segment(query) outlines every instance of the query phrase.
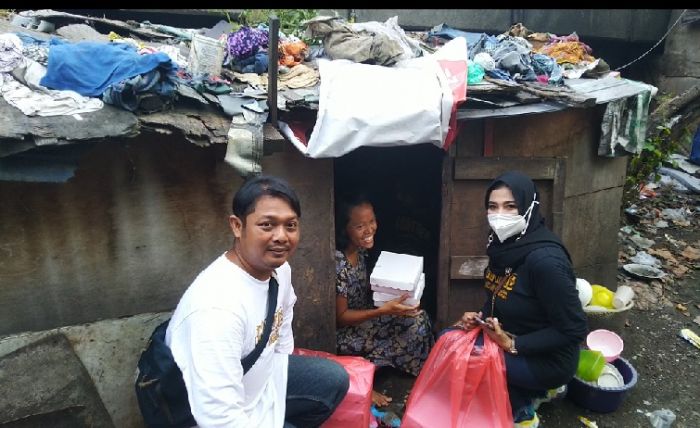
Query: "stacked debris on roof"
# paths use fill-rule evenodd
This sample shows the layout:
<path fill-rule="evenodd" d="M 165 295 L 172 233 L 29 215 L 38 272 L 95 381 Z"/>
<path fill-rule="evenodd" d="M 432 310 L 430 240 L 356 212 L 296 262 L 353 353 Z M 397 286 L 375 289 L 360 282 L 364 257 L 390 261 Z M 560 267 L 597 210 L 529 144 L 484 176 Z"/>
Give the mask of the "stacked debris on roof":
<path fill-rule="evenodd" d="M 227 161 L 247 174 L 259 171 L 259 163 L 246 159 L 272 130 L 262 131 L 271 113 L 299 130 L 300 137 L 308 137 L 319 107 L 322 78 L 318 65 L 319 59 L 340 60 L 393 68 L 417 58 L 428 56 L 456 37 L 463 37 L 467 41 L 469 95 L 455 114 L 458 120 L 550 111 L 571 107 L 584 107 L 628 98 L 650 88 L 632 84 L 608 68 L 575 33 L 564 36 L 533 32 L 518 23 L 499 36 L 461 31 L 443 24 L 423 32 L 404 32 L 395 16 L 384 22 L 349 23 L 339 17 L 314 17 L 279 32 L 277 49 L 270 51 L 268 22 L 249 22 L 247 26 L 223 20 L 211 28 L 181 28 L 145 22 L 123 21 L 48 10 L 27 11 L 11 16 L 8 21 L 0 21 L 0 109 L 6 126 L 0 127 L 0 138 L 10 142 L 0 146 L 1 157 L 42 145 L 59 144 L 109 137 L 132 136 L 145 129 L 167 134 L 177 132 L 196 145 L 237 142 Z M 601 140 L 600 155 L 619 155 L 619 141 L 632 142 L 623 149 L 634 152 L 639 139 L 614 129 Z M 272 71 L 276 89 L 272 97 L 268 94 L 270 59 L 277 59 Z M 621 115 L 634 105 L 620 101 L 610 116 Z M 630 127 L 643 134 L 643 123 Z"/>

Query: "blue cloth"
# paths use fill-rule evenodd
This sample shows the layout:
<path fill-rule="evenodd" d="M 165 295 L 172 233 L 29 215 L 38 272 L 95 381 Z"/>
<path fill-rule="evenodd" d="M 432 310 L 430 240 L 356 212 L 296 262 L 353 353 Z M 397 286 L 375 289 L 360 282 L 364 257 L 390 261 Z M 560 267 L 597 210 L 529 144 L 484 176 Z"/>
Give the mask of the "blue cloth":
<path fill-rule="evenodd" d="M 35 45 L 44 46 L 48 47 L 49 43 L 49 40 L 45 40 L 35 37 L 30 34 L 22 32 L 18 32 L 14 34 L 21 40 L 24 45 Z"/>
<path fill-rule="evenodd" d="M 474 59 L 475 55 L 481 52 L 485 52 L 489 54 L 494 59 L 495 52 L 500 42 L 495 36 L 489 35 L 482 33 L 477 41 L 473 45 L 471 44 L 468 45 L 469 54 L 468 55 L 468 59 Z"/>
<path fill-rule="evenodd" d="M 287 390 L 286 397 L 285 428 L 316 427 L 329 418 L 345 396 L 349 387 L 349 376 L 346 370 L 339 364 L 334 361 L 324 358 L 312 356 L 289 355 Z"/>
<path fill-rule="evenodd" d="M 138 75 L 146 73 L 158 67 L 162 67 L 168 70 L 172 69 L 172 63 L 167 54 L 160 52 L 153 54 L 139 55 L 133 45 L 123 43 L 85 42 L 67 43 L 53 37 L 50 43 L 49 56 L 46 75 L 41 79 L 40 84 L 49 88 L 61 90 L 73 90 L 84 96 L 99 96 L 111 85 Z"/>
<path fill-rule="evenodd" d="M 692 163 L 697 164 L 695 165 L 700 165 L 700 126 L 698 126 L 692 142 L 691 153 L 688 160 Z"/>
<path fill-rule="evenodd" d="M 464 37 L 468 45 L 468 49 L 471 49 L 474 45 L 481 37 L 483 33 L 467 32 L 455 29 L 443 23 L 435 27 L 428 33 L 428 37 L 437 37 L 446 39 L 451 40 L 458 37 Z"/>
<path fill-rule="evenodd" d="M 244 73 L 252 73 L 261 74 L 267 72 L 268 68 L 268 56 L 266 51 L 262 51 L 244 58 L 233 58 L 232 63 L 232 68 L 236 71 Z"/>
<path fill-rule="evenodd" d="M 130 111 L 141 110 L 147 112 L 157 111 L 168 105 L 174 100 L 175 94 L 175 86 L 173 82 L 165 73 L 161 73 L 157 68 L 148 72 L 119 82 L 106 88 L 102 96 L 102 100 L 106 103 L 118 106 Z M 149 100 L 148 105 L 141 104 L 145 99 Z"/>
<path fill-rule="evenodd" d="M 510 74 L 507 71 L 497 68 L 493 70 L 487 70 L 486 73 L 488 76 L 493 78 L 510 81 L 514 81 Z"/>
<path fill-rule="evenodd" d="M 531 55 L 532 67 L 537 75 L 548 75 L 548 83 L 558 85 L 563 84 L 563 77 L 561 68 L 552 57 L 542 54 L 535 53 Z"/>

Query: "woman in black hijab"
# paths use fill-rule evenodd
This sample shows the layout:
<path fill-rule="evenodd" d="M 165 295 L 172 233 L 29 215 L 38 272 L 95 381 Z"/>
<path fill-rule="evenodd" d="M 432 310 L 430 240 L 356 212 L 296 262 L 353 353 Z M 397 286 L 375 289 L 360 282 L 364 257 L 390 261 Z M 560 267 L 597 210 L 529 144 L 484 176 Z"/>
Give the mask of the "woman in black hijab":
<path fill-rule="evenodd" d="M 462 328 L 471 329 L 478 325 L 481 319 L 485 319 L 485 331 L 505 352 L 506 373 L 511 405 L 516 426 L 536 427 L 539 419 L 535 411 L 537 399 L 546 397 L 549 391 L 567 384 L 576 372 L 580 345 L 587 334 L 586 318 L 581 306 L 575 284 L 575 277 L 568 252 L 559 238 L 546 227 L 539 211 L 539 197 L 534 182 L 522 173 L 512 171 L 495 178 L 486 191 L 485 206 L 491 231 L 488 242 L 487 253 L 489 261 L 485 274 L 486 301 L 480 312 L 466 312 L 458 323 Z"/>

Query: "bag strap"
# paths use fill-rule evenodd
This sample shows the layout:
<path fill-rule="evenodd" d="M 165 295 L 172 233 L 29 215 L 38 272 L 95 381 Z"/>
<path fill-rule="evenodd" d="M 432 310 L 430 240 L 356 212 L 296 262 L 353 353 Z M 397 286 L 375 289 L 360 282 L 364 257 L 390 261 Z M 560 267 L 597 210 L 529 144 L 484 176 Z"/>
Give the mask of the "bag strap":
<path fill-rule="evenodd" d="M 267 304 L 267 313 L 262 336 L 256 345 L 253 351 L 241 360 L 242 367 L 245 375 L 255 363 L 261 354 L 267 343 L 271 333 L 274 315 L 277 304 L 278 292 L 278 283 L 274 275 L 270 277 Z"/>

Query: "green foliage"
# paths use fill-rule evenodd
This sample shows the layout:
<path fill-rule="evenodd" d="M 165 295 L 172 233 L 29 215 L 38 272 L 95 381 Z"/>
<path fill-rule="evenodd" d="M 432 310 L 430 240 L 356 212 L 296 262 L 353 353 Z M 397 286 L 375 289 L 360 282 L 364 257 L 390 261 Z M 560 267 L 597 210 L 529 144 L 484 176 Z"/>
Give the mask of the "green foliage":
<path fill-rule="evenodd" d="M 625 188 L 626 200 L 631 200 L 636 199 L 639 187 L 645 183 L 652 174 L 654 175 L 654 180 L 658 180 L 660 177 L 657 171 L 660 166 L 669 159 L 670 155 L 676 152 L 680 146 L 679 142 L 671 138 L 671 129 L 663 126 L 657 127 L 658 133 L 651 137 L 647 138 L 642 148 L 641 152 L 633 156 L 628 164 Z"/>
<path fill-rule="evenodd" d="M 270 15 L 274 14 L 280 19 L 280 29 L 284 34 L 298 37 L 308 43 L 304 34 L 304 28 L 301 23 L 318 15 L 317 10 L 313 9 L 244 9 L 238 18 L 242 25 L 255 26 L 261 23 L 268 24 Z"/>
<path fill-rule="evenodd" d="M 224 15 L 231 26 L 231 32 L 236 32 L 241 26 L 240 24 L 232 19 L 228 11 L 229 10 L 224 9 L 219 11 Z"/>

